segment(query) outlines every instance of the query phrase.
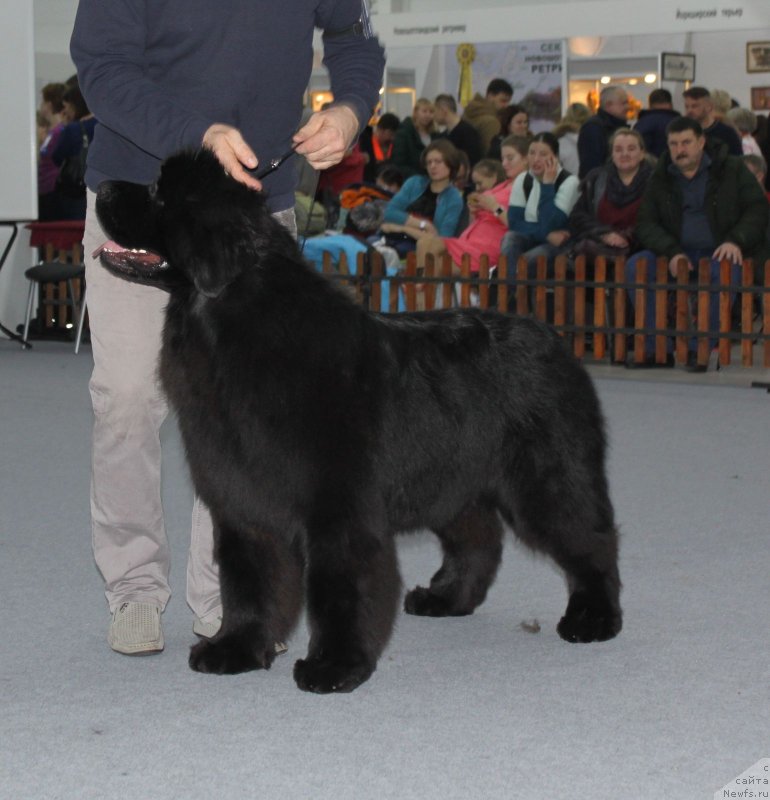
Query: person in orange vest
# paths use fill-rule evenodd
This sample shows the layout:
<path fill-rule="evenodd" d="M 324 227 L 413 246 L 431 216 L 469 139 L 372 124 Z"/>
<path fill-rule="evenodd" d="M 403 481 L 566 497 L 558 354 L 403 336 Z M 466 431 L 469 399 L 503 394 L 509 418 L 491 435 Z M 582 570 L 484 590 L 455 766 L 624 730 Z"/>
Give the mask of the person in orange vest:
<path fill-rule="evenodd" d="M 386 112 L 379 119 L 374 128 L 367 126 L 361 134 L 358 143 L 359 148 L 364 159 L 364 166 L 363 181 L 370 183 L 375 183 L 378 172 L 383 165 L 389 162 L 392 156 L 393 144 L 396 132 L 400 125 L 400 120 L 395 114 Z"/>

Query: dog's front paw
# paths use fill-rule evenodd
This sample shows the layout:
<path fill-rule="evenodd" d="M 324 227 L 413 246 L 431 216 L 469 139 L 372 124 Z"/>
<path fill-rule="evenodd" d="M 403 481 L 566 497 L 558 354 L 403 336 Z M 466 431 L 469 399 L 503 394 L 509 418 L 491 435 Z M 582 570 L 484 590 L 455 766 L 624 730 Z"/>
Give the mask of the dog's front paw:
<path fill-rule="evenodd" d="M 217 674 L 234 674 L 259 669 L 269 669 L 275 657 L 275 645 L 262 647 L 257 643 L 246 641 L 240 638 L 230 636 L 219 639 L 203 640 L 191 648 L 189 659 L 189 665 L 194 671 Z"/>
<path fill-rule="evenodd" d="M 587 643 L 597 641 L 605 641 L 613 638 L 620 632 L 622 625 L 622 618 L 620 613 L 607 604 L 591 603 L 587 597 L 576 595 L 571 598 L 567 610 L 557 626 L 557 631 L 563 640 L 573 643 Z"/>
<path fill-rule="evenodd" d="M 294 667 L 294 677 L 298 687 L 302 690 L 317 693 L 350 692 L 368 679 L 374 671 L 374 667 L 364 662 L 350 663 L 341 663 L 323 659 L 309 658 L 305 660 L 298 660 Z"/>
<path fill-rule="evenodd" d="M 437 617 L 469 615 L 473 613 L 473 608 L 461 608 L 444 596 L 433 593 L 430 589 L 419 586 L 406 594 L 404 602 L 404 612 L 415 615 Z"/>

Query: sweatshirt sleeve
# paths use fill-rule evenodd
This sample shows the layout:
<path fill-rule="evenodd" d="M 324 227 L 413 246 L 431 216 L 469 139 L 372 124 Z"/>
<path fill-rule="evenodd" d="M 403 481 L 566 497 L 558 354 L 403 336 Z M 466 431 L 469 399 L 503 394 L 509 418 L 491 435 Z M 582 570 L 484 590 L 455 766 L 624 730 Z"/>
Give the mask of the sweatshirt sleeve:
<path fill-rule="evenodd" d="M 372 32 L 365 0 L 337 0 L 323 4 L 317 18 L 317 25 L 324 30 L 324 66 L 328 69 L 335 103 L 344 103 L 353 108 L 359 121 L 359 134 L 367 124 L 378 101 L 382 84 L 385 61 L 384 51 Z"/>

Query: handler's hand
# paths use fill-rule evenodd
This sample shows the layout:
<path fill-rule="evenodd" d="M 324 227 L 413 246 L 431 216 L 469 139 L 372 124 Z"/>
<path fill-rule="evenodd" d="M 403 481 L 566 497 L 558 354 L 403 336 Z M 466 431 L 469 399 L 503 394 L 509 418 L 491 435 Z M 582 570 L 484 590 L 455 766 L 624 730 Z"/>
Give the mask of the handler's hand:
<path fill-rule="evenodd" d="M 244 166 L 252 169 L 256 167 L 258 163 L 256 156 L 237 129 L 226 124 L 215 124 L 208 128 L 204 135 L 202 144 L 213 152 L 224 168 L 227 173 L 237 180 L 254 190 L 262 190 L 262 184 L 245 170 Z"/>
<path fill-rule="evenodd" d="M 297 145 L 296 152 L 305 156 L 309 164 L 316 169 L 326 169 L 340 162 L 354 142 L 359 126 L 358 120 L 352 109 L 345 105 L 337 105 L 313 114 L 305 125 L 294 135 L 293 140 Z"/>

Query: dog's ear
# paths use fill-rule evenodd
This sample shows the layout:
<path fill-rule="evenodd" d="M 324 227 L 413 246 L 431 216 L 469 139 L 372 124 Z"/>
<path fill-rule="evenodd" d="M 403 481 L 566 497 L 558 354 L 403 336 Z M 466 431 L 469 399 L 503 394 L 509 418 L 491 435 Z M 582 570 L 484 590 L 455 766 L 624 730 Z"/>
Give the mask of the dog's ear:
<path fill-rule="evenodd" d="M 260 261 L 260 248 L 255 247 L 255 241 L 253 221 L 246 218 L 239 208 L 207 201 L 196 208 L 187 208 L 191 213 L 187 224 L 174 227 L 174 240 L 169 242 L 175 263 L 181 267 L 199 292 L 208 297 L 216 297 L 244 271 L 256 269 Z"/>

